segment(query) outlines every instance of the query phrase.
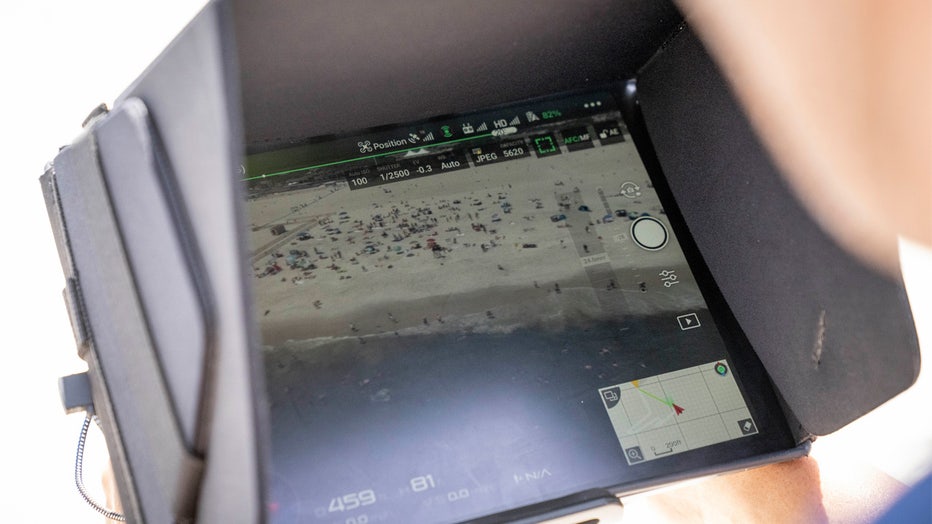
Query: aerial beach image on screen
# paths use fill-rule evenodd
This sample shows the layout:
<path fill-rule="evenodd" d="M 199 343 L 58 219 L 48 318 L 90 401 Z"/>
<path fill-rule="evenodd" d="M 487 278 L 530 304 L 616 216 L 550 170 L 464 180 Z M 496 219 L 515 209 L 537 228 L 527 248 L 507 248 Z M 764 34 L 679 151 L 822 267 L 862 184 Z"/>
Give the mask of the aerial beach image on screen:
<path fill-rule="evenodd" d="M 352 339 L 361 345 L 381 337 L 441 333 L 503 333 L 523 326 L 554 330 L 570 325 L 704 307 L 663 209 L 631 140 L 597 140 L 599 123 L 591 120 L 572 131 L 588 139 L 573 149 L 565 132 L 519 134 L 491 143 L 422 151 L 431 159 L 418 164 L 420 150 L 380 158 L 376 167 L 342 166 L 310 172 L 295 181 L 251 187 L 247 204 L 252 273 L 263 344 L 267 347 L 300 344 L 306 348 L 330 341 Z M 393 183 L 355 189 L 355 181 L 378 176 Z M 421 177 L 411 176 L 413 170 L 432 170 L 442 165 L 450 171 Z"/>
<path fill-rule="evenodd" d="M 536 113 L 522 109 L 501 119 L 468 117 L 431 124 L 383 130 L 270 152 L 245 168 L 249 262 L 271 420 L 273 490 L 284 515 L 337 523 L 339 493 L 369 487 L 379 500 L 401 504 L 408 522 L 428 521 L 435 505 L 463 519 L 503 496 L 518 505 L 539 496 L 534 485 L 509 483 L 516 469 L 542 463 L 567 474 L 549 488 L 555 494 L 574 489 L 580 463 L 590 464 L 596 477 L 617 475 L 622 448 L 632 438 L 625 428 L 616 436 L 601 404 L 599 389 L 723 358 L 715 329 L 695 329 L 711 318 L 638 152 L 616 110 L 529 125 Z M 414 476 L 430 472 L 456 495 L 452 499 L 404 491 L 395 473 L 401 468 Z M 606 430 L 580 436 L 571 429 L 594 421 Z M 500 459 L 478 465 L 469 458 L 490 453 Z M 373 452 L 371 435 L 392 435 Z M 322 477 L 332 484 L 333 494 L 316 490 Z M 574 451 L 555 455 L 552 449 L 567 446 Z"/>

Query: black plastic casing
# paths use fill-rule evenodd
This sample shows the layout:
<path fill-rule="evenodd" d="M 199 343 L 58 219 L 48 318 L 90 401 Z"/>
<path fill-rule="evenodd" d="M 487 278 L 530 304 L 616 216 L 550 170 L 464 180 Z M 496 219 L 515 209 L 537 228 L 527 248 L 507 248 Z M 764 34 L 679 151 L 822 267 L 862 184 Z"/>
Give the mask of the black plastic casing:
<path fill-rule="evenodd" d="M 690 477 L 753 466 L 805 454 L 810 435 L 831 433 L 910 386 L 919 371 L 918 347 L 902 283 L 878 275 L 848 255 L 804 212 L 762 148 L 719 72 L 672 4 L 650 0 L 551 2 L 320 1 L 213 1 L 117 101 L 112 111 L 91 121 L 84 133 L 57 156 L 41 180 L 67 281 L 66 296 L 80 352 L 87 361 L 95 409 L 103 422 L 126 514 L 131 522 L 264 522 L 266 432 L 263 380 L 248 275 L 239 166 L 246 151 L 268 150 L 299 139 L 462 112 L 555 93 L 633 81 L 637 88 L 631 118 L 642 118 L 647 137 L 636 137 L 639 147 L 651 147 L 668 183 L 657 190 L 672 198 L 717 289 L 712 300 L 730 312 L 771 377 L 801 446 L 782 453 L 695 471 L 681 477 L 652 480 L 634 491 Z M 513 517 L 530 518 L 580 501 L 548 502 Z"/>

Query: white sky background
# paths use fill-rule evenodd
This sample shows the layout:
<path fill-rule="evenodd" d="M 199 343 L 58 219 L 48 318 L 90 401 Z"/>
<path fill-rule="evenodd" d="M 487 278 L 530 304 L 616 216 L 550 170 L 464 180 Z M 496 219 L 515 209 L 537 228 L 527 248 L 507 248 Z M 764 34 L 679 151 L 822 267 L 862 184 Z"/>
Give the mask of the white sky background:
<path fill-rule="evenodd" d="M 38 1 L 4 2 L 0 10 L 0 144 L 4 167 L 0 206 L 0 246 L 0 331 L 3 335 L 1 392 L 5 407 L 5 419 L 0 428 L 0 522 L 103 522 L 78 496 L 72 482 L 74 452 L 82 415 L 64 416 L 58 399 L 57 378 L 85 369 L 76 355 L 73 338 L 61 297 L 63 278 L 38 182 L 44 164 L 79 133 L 82 120 L 100 102 L 112 103 L 199 10 L 205 0 L 145 2 L 85 0 L 79 1 Z M 878 450 L 879 434 L 890 444 L 876 454 L 881 468 L 906 481 L 914 480 L 932 462 L 932 424 L 926 400 L 932 400 L 929 376 L 923 377 L 924 383 L 824 442 L 834 450 L 824 452 L 825 460 L 864 455 L 864 449 Z M 912 250 L 909 259 L 916 278 L 911 283 L 916 318 L 927 347 L 932 345 L 932 288 L 928 268 L 932 266 L 932 253 Z M 911 432 L 907 440 L 889 442 L 891 434 L 911 423 L 922 422 L 927 427 Z M 87 484 L 97 484 L 100 444 L 90 448 L 99 456 L 88 465 Z M 864 365 L 882 365 L 882 360 Z"/>

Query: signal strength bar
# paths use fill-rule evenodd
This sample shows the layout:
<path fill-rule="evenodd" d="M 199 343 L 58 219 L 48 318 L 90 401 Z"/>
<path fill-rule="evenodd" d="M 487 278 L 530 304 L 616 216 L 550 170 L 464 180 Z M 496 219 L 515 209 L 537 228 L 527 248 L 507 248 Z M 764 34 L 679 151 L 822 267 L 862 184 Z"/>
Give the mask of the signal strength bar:
<path fill-rule="evenodd" d="M 488 129 L 487 123 L 485 122 L 484 121 L 481 125 L 476 128 L 476 131 L 487 131 Z"/>
<path fill-rule="evenodd" d="M 432 131 L 430 132 L 421 139 L 425 142 L 433 141 L 435 139 L 434 134 Z"/>
<path fill-rule="evenodd" d="M 521 123 L 520 118 L 517 116 L 515 116 L 509 123 L 509 125 L 513 126 L 520 125 Z"/>

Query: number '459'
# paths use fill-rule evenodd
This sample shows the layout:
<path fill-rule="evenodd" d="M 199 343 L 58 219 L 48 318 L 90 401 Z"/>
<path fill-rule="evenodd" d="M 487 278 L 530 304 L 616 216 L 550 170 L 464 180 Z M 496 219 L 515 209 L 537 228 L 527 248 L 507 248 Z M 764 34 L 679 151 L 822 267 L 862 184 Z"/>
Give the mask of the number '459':
<path fill-rule="evenodd" d="M 328 510 L 330 512 L 335 512 L 350 511 L 359 507 L 371 505 L 375 503 L 377 499 L 373 490 L 369 489 L 355 493 L 351 493 L 331 499 Z"/>

